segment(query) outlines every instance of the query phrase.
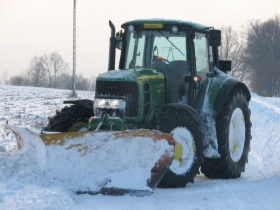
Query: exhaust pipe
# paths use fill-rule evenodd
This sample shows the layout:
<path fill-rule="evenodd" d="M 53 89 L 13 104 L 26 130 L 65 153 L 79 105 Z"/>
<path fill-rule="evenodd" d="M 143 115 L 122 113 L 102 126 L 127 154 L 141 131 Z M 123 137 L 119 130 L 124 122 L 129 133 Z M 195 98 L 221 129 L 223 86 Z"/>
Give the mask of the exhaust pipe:
<path fill-rule="evenodd" d="M 113 23 L 109 20 L 109 25 L 111 29 L 110 45 L 109 48 L 109 60 L 108 71 L 113 70 L 115 70 L 115 62 L 116 46 L 115 29 L 115 27 Z"/>

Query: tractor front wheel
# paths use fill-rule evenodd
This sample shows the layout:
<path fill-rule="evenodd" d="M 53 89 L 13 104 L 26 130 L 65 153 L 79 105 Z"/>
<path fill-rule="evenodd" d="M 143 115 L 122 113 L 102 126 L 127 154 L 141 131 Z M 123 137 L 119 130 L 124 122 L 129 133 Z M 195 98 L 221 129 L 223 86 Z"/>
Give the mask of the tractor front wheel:
<path fill-rule="evenodd" d="M 59 111 L 58 110 L 55 116 L 49 118 L 49 121 L 47 125 L 44 129 L 45 131 L 64 132 L 85 131 L 87 128 L 88 120 L 92 115 L 93 117 L 93 112 L 89 109 L 80 106 L 74 105 L 69 106 L 71 107 L 65 107 Z"/>
<path fill-rule="evenodd" d="M 156 120 L 156 128 L 161 131 L 165 133 L 171 134 L 175 140 L 175 152 L 173 162 L 164 176 L 161 180 L 158 186 L 165 188 L 170 188 L 185 187 L 187 183 L 194 181 L 194 177 L 199 173 L 199 168 L 201 164 L 203 151 L 202 142 L 204 133 L 200 132 L 198 120 L 192 115 L 190 115 L 183 111 L 179 111 L 174 109 L 163 112 Z"/>

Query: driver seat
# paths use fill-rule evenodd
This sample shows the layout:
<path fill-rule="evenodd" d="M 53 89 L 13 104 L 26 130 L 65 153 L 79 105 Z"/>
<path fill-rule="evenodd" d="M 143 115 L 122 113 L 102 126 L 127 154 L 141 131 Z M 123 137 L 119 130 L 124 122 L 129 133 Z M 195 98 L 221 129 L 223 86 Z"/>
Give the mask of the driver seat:
<path fill-rule="evenodd" d="M 167 64 L 164 63 L 163 56 L 153 56 L 153 63 L 151 64 L 151 68 L 162 72 L 165 73 L 166 73 L 167 68 Z"/>

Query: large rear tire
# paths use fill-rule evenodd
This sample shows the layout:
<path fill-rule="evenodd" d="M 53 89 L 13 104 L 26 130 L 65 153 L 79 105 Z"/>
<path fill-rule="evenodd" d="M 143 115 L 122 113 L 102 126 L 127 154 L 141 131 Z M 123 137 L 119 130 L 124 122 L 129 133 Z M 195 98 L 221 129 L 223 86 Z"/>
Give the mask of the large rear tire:
<path fill-rule="evenodd" d="M 47 125 L 44 129 L 46 131 L 62 132 L 77 131 L 85 131 L 87 128 L 88 120 L 92 115 L 93 117 L 93 111 L 87 108 L 76 105 L 72 105 L 68 107 L 65 107 L 59 111 L 58 110 L 55 116 L 49 118 L 49 121 Z"/>
<path fill-rule="evenodd" d="M 187 183 L 194 181 L 194 177 L 199 173 L 199 168 L 202 162 L 203 148 L 202 144 L 203 138 L 203 134 L 199 128 L 199 120 L 195 118 L 195 115 L 191 115 L 184 111 L 175 109 L 171 109 L 161 113 L 156 121 L 156 128 L 161 131 L 165 133 L 171 134 L 175 140 L 175 152 L 173 161 L 170 167 L 161 180 L 158 187 L 169 188 L 185 187 Z"/>
<path fill-rule="evenodd" d="M 241 173 L 245 171 L 245 165 L 248 161 L 248 154 L 250 150 L 251 131 L 250 110 L 248 107 L 248 102 L 246 99 L 246 95 L 240 90 L 234 89 L 229 95 L 223 107 L 220 112 L 216 116 L 216 128 L 218 143 L 218 151 L 221 156 L 220 158 L 204 158 L 204 161 L 201 167 L 201 171 L 206 176 L 210 178 L 222 178 L 226 179 L 233 178 L 237 178 L 241 176 Z"/>

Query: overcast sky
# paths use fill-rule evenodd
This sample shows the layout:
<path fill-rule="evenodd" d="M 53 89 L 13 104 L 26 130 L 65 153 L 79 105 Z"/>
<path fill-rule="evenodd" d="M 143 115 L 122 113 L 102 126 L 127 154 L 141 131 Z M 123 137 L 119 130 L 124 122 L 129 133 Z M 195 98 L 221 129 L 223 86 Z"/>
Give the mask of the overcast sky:
<path fill-rule="evenodd" d="M 131 19 L 148 18 L 170 18 L 184 20 L 188 20 L 217 28 L 223 25 L 227 26 L 231 26 L 236 30 L 240 30 L 242 25 L 246 25 L 250 20 L 257 19 L 264 21 L 280 13 L 280 0 L 136 0 L 77 0 L 77 74 L 81 73 L 85 76 L 97 75 L 107 70 L 108 66 L 108 56 L 110 29 L 108 22 L 109 18 L 115 25 L 119 31 L 121 23 Z M 56 51 L 61 54 L 64 60 L 69 63 L 71 73 L 72 72 L 73 38 L 73 0 L 0 0 L 0 78 L 3 78 L 4 72 L 7 72 L 9 77 L 16 75 L 28 69 L 31 58 Z"/>

